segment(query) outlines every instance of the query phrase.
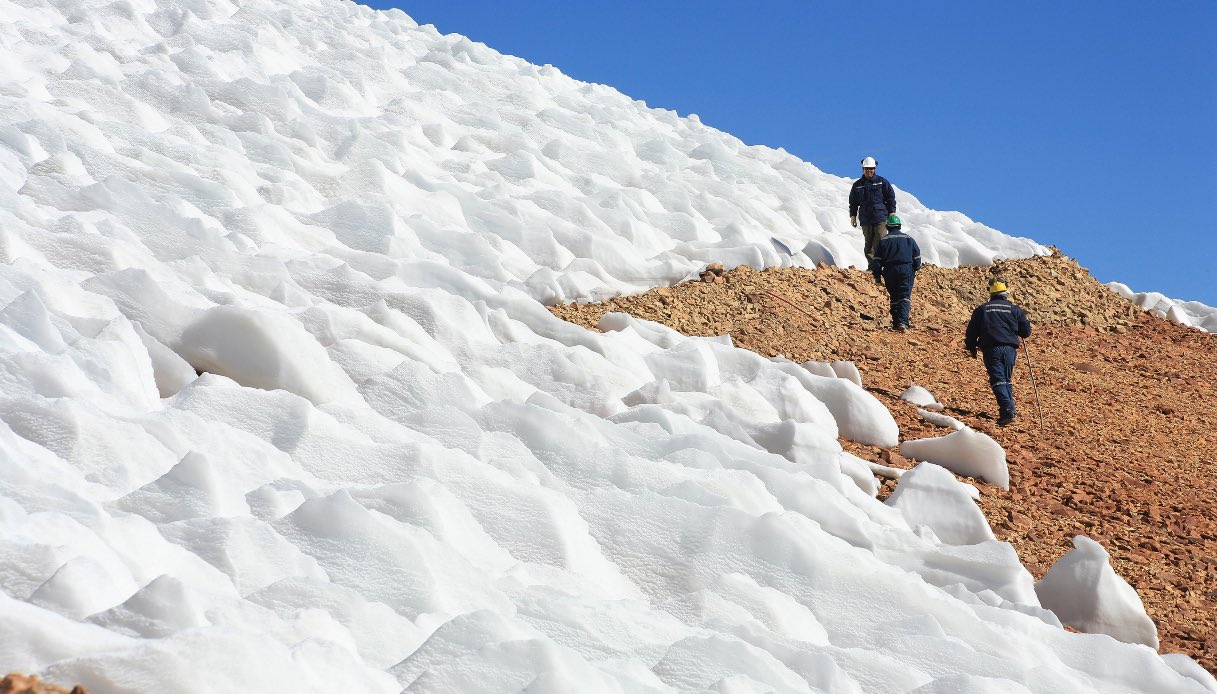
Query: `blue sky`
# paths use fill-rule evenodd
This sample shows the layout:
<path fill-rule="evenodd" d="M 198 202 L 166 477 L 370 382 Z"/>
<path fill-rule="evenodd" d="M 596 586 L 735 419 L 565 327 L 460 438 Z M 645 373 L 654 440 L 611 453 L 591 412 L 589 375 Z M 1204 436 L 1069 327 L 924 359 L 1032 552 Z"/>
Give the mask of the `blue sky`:
<path fill-rule="evenodd" d="M 1059 247 L 1101 279 L 1217 307 L 1217 1 L 1183 0 L 1152 4 L 1132 0 L 998 3 L 955 0 L 844 2 L 777 0 L 750 4 L 723 0 L 566 0 L 403 0 L 364 3 L 380 9 L 396 7 L 446 33 L 459 33 L 536 64 L 550 63 L 576 79 L 608 84 L 653 106 L 699 115 L 704 123 L 731 133 L 747 143 L 781 147 L 832 174 L 858 176 L 858 161 L 868 153 L 879 160 L 879 173 L 935 209 L 956 210 L 1005 232 Z"/>

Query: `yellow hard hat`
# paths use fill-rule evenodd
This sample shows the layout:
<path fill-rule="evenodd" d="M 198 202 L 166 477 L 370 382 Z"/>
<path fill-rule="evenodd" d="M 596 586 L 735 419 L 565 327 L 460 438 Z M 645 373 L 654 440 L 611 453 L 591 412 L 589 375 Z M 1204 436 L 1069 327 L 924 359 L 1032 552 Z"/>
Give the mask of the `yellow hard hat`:
<path fill-rule="evenodd" d="M 989 290 L 991 294 L 999 293 L 1008 291 L 1008 287 L 1004 278 L 992 278 L 989 283 Z"/>

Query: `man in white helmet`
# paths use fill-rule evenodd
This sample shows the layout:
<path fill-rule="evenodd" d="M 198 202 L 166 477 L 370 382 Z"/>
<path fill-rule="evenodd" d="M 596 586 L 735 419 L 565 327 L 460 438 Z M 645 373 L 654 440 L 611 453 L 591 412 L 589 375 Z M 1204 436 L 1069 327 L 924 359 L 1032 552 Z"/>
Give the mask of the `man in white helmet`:
<path fill-rule="evenodd" d="M 869 155 L 862 160 L 863 177 L 854 182 L 849 198 L 849 212 L 852 226 L 857 227 L 860 222 L 864 236 L 864 253 L 869 263 L 872 259 L 879 240 L 886 234 L 886 219 L 897 211 L 894 190 L 890 182 L 876 174 L 877 161 Z"/>

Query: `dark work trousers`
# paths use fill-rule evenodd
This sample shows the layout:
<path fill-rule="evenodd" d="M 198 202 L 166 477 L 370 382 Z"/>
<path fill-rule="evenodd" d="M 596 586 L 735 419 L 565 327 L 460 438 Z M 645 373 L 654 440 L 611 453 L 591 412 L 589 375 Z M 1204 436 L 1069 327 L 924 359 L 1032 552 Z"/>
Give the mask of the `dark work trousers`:
<path fill-rule="evenodd" d="M 1008 414 L 1015 415 L 1015 406 L 1012 387 L 1012 379 L 1017 353 L 1017 347 L 1005 345 L 998 345 L 983 350 L 983 358 L 991 386 L 999 407 L 999 416 Z"/>
<path fill-rule="evenodd" d="M 886 218 L 873 224 L 860 224 L 864 235 L 864 254 L 869 264 L 874 255 L 877 246 L 880 240 L 887 234 L 886 223 Z"/>
<path fill-rule="evenodd" d="M 911 294 L 913 287 L 915 274 L 910 263 L 885 267 L 882 273 L 885 285 L 889 294 L 890 312 L 893 326 L 900 325 L 908 326 L 911 304 Z"/>

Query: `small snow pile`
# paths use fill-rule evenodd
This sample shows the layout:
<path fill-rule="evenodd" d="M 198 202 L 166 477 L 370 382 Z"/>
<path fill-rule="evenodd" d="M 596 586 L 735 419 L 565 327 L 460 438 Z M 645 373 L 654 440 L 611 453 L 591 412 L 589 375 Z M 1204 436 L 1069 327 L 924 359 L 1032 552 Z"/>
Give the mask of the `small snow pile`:
<path fill-rule="evenodd" d="M 840 378 L 846 379 L 854 383 L 860 387 L 863 387 L 861 375 L 854 362 L 843 360 L 836 360 L 831 363 L 831 367 L 836 375 Z"/>
<path fill-rule="evenodd" d="M 1146 613 L 1142 602 L 1134 589 L 1114 571 L 1109 562 L 1109 555 L 1100 544 L 1084 536 L 1076 536 L 1073 540 L 1074 548 L 1054 563 L 1042 580 L 1036 582 L 1035 589 L 1042 606 L 1053 611 L 1063 623 L 1085 632 L 1107 634 L 1123 642 L 1144 644 L 1157 650 L 1159 643 L 1156 626 Z"/>
<path fill-rule="evenodd" d="M 970 485 L 960 482 L 947 470 L 933 463 L 923 462 L 901 476 L 899 483 L 885 503 L 901 510 L 910 526 L 926 526 L 944 543 L 956 545 L 970 545 L 995 539 L 987 520 L 975 502 L 979 497 L 979 492 Z"/>
<path fill-rule="evenodd" d="M 926 421 L 936 426 L 958 430 L 964 429 L 967 426 L 959 420 L 938 412 L 931 412 L 924 409 L 919 409 L 915 411 Z"/>
<path fill-rule="evenodd" d="M 901 394 L 900 399 L 911 403 L 927 410 L 940 412 L 945 408 L 935 397 L 932 393 L 923 387 L 916 385 L 912 385 Z"/>
<path fill-rule="evenodd" d="M 1217 332 L 1217 309 L 1196 301 L 1181 301 L 1167 297 L 1159 292 L 1135 292 L 1126 285 L 1118 282 L 1110 282 L 1105 285 L 1127 300 L 1158 317 L 1186 326 L 1194 327 L 1210 333 Z"/>
<path fill-rule="evenodd" d="M 985 433 L 966 427 L 942 437 L 905 441 L 900 444 L 900 453 L 910 459 L 935 463 L 959 475 L 980 478 L 1003 489 L 1009 489 L 1009 473 L 1004 449 Z"/>
<path fill-rule="evenodd" d="M 1176 670 L 1179 674 L 1194 680 L 1202 686 L 1209 692 L 1217 693 L 1217 677 L 1210 673 L 1194 660 L 1186 655 L 1178 653 L 1168 653 L 1161 656 L 1162 660 Z"/>
<path fill-rule="evenodd" d="M 815 375 L 830 378 L 844 378 L 863 388 L 862 376 L 853 361 L 839 360 L 831 362 L 810 360 L 800 363 L 804 368 Z"/>
<path fill-rule="evenodd" d="M 883 448 L 895 447 L 899 441 L 899 429 L 891 414 L 879 400 L 853 382 L 842 378 L 831 379 L 804 374 L 803 386 L 817 399 L 824 403 L 835 418 L 840 435 L 854 441 Z"/>
<path fill-rule="evenodd" d="M 182 332 L 178 353 L 198 371 L 221 374 L 244 386 L 270 390 L 281 389 L 304 397 L 317 404 L 355 396 L 355 386 L 343 371 L 331 361 L 326 349 L 294 318 L 284 314 L 267 311 L 258 311 L 232 306 L 218 306 L 203 313 Z"/>
<path fill-rule="evenodd" d="M 783 358 L 774 358 L 774 362 L 781 365 L 786 372 L 797 376 L 804 387 L 828 407 L 836 421 L 841 436 L 854 441 L 884 448 L 894 447 L 899 442 L 899 428 L 890 412 L 879 400 L 862 388 L 861 376 L 853 362 L 839 360 L 831 363 L 815 361 L 808 361 L 797 364 Z"/>

